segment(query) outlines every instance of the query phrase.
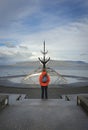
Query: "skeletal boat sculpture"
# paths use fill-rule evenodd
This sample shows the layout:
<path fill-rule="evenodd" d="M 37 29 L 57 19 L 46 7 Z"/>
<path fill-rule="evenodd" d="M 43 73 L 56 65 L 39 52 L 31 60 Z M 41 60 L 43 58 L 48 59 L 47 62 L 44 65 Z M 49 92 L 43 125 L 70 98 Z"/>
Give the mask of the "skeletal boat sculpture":
<path fill-rule="evenodd" d="M 49 62 L 50 58 L 50 56 L 47 60 L 46 58 L 47 57 L 45 57 L 48 52 L 48 51 L 45 50 L 45 42 L 44 40 L 43 47 L 43 51 L 41 51 L 43 55 L 43 58 L 38 58 L 41 63 L 42 63 L 42 67 L 40 67 L 33 72 L 28 74 L 23 80 L 24 81 L 21 81 L 26 83 L 26 80 L 28 84 L 29 83 L 39 84 L 38 78 L 43 69 L 45 69 L 50 76 L 51 80 L 50 84 L 66 84 L 67 82 L 67 80 L 59 73 L 50 67 L 48 67 L 45 65 Z"/>

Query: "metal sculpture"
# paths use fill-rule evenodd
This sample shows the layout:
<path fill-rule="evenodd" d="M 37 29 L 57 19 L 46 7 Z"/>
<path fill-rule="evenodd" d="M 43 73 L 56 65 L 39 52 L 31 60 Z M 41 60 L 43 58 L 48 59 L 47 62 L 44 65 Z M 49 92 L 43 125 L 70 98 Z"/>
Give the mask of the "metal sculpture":
<path fill-rule="evenodd" d="M 34 70 L 34 72 L 27 75 L 23 80 L 24 83 L 26 80 L 29 80 L 30 84 L 32 82 L 35 84 L 39 84 L 38 79 L 37 81 L 38 77 L 37 79 L 38 75 L 40 75 L 41 71 L 45 69 L 49 74 L 51 78 L 52 79 L 51 84 L 64 84 L 62 83 L 66 84 L 67 82 L 65 78 L 60 74 L 50 67 L 46 67 L 46 64 L 49 62 L 50 58 L 51 57 L 47 58 L 46 57 L 46 53 L 47 55 L 48 51 L 46 51 L 45 44 L 45 40 L 43 43 L 43 51 L 40 52 L 43 54 L 43 57 L 39 58 L 41 57 L 38 57 L 39 61 L 42 63 L 42 67 L 37 68 L 39 69 Z"/>
<path fill-rule="evenodd" d="M 46 69 L 46 63 L 50 60 L 50 56 L 47 60 L 46 58 L 47 57 L 45 57 L 48 52 L 48 51 L 45 50 L 45 40 L 43 44 L 44 46 L 43 51 L 41 51 L 43 55 L 43 58 L 38 58 L 42 64 L 43 65 L 43 69 Z"/>

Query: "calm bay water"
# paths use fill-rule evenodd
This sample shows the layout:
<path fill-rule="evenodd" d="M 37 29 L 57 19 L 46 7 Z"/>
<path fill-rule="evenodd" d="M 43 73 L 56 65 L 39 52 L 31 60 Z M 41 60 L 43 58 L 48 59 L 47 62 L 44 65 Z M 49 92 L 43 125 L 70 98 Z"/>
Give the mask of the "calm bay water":
<path fill-rule="evenodd" d="M 66 79 L 68 83 L 73 83 L 78 82 L 78 79 L 74 77 L 75 78 L 71 77 L 71 76 L 87 77 L 88 77 L 88 69 L 86 68 L 87 69 L 82 68 L 84 69 L 80 68 L 82 69 L 79 68 L 78 70 L 75 66 L 74 70 L 72 67 L 72 69 L 70 68 L 61 68 L 57 67 L 59 68 L 55 68 L 56 71 L 62 75 L 70 76 L 70 77 L 65 77 L 65 79 Z M 19 67 L 9 66 L 1 66 L 0 69 L 0 77 L 8 76 L 19 75 L 27 75 L 31 73 L 36 69 L 38 68 L 30 67 L 21 67 L 17 66 Z M 13 82 L 20 83 L 22 81 L 23 77 L 18 77 L 20 78 L 13 78 L 9 79 L 11 78 L 8 79 Z M 55 77 L 51 78 L 52 84 L 54 82 L 54 78 L 56 78 Z M 36 83 L 36 78 L 34 79 L 35 81 Z M 28 83 L 31 81 L 28 82 L 27 80 L 26 83 Z M 37 79 L 38 81 L 38 78 Z M 85 83 L 85 80 L 84 81 Z"/>
<path fill-rule="evenodd" d="M 33 71 L 34 68 L 32 67 L 19 67 L 7 66 L 3 66 L 5 67 L 1 66 L 0 69 L 0 77 L 7 76 L 20 75 L 27 74 Z"/>
<path fill-rule="evenodd" d="M 13 75 L 11 76 L 15 75 L 19 75 L 28 74 L 32 72 L 36 69 L 38 68 L 30 67 L 20 67 L 6 66 L 3 67 L 2 65 L 0 68 L 0 77 L 7 76 L 9 76 Z M 88 68 L 84 69 L 85 68 L 81 69 L 83 68 L 79 69 L 73 68 L 75 69 L 67 68 L 61 68 L 57 67 L 59 68 L 55 68 L 56 71 L 62 75 L 71 75 L 84 77 L 88 77 Z"/>

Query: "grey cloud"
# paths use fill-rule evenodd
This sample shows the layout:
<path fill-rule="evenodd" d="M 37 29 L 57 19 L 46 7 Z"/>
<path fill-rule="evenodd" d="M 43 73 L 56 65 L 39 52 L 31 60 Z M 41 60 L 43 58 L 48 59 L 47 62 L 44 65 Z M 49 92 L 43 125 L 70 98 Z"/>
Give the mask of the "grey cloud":
<path fill-rule="evenodd" d="M 24 49 L 28 49 L 28 47 L 23 45 L 19 45 L 20 48 Z"/>
<path fill-rule="evenodd" d="M 80 56 L 87 56 L 88 54 L 88 53 L 81 53 Z"/>
<path fill-rule="evenodd" d="M 66 18 L 63 21 L 63 17 L 64 18 L 62 14 L 66 13 L 65 12 L 65 10 L 61 7 L 54 13 L 53 14 L 49 12 L 45 11 L 43 11 L 43 6 L 45 10 L 45 7 L 47 7 L 47 9 L 53 11 L 53 6 L 54 8 L 61 3 L 67 2 L 76 3 L 76 1 L 69 0 L 53 0 L 55 1 L 51 0 L 47 1 L 48 0 L 42 1 L 44 0 L 25 0 L 27 1 L 23 0 L 0 0 L 0 29 L 4 30 L 4 29 L 8 28 L 8 30 L 12 29 L 14 33 L 16 30 L 16 33 L 20 32 L 20 33 L 29 31 L 30 30 L 35 31 L 35 30 L 42 29 L 50 29 L 52 28 L 59 23 L 63 23 L 63 24 L 67 22 L 69 18 L 64 17 Z M 30 23 L 30 16 L 33 15 L 34 17 L 38 17 L 38 20 L 40 20 L 40 22 L 35 28 L 35 25 L 33 29 L 33 27 L 29 26 L 28 25 L 29 30 L 26 28 L 25 22 L 23 21 L 27 21 L 24 19 L 28 18 Z M 83 3 L 86 3 L 87 0 L 84 0 Z M 76 0 L 79 1 L 80 1 L 81 4 L 82 2 L 82 0 Z M 69 7 L 67 6 L 71 7 L 68 4 L 65 6 Z M 67 13 L 66 16 L 68 13 L 67 11 Z M 87 4 L 83 4 L 85 5 Z M 57 13 L 58 11 L 58 15 Z M 20 31 L 17 31 L 18 30 Z"/>
<path fill-rule="evenodd" d="M 13 57 L 10 55 L 5 54 L 0 52 L 0 65 L 2 65 L 9 64 L 13 62 Z"/>
<path fill-rule="evenodd" d="M 23 59 L 24 61 L 24 58 L 28 58 L 29 56 L 29 59 L 32 55 L 32 53 L 30 52 L 24 52 L 20 51 L 22 52 L 19 51 L 17 52 L 13 55 L 16 59 Z"/>
<path fill-rule="evenodd" d="M 2 53 L 0 50 L 0 64 L 4 64 L 11 63 L 17 61 L 23 61 L 30 60 L 30 58 L 34 55 L 32 53 L 27 51 L 28 52 L 24 51 L 26 52 L 22 52 L 21 50 L 15 51 L 13 50 L 9 50 L 5 52 L 3 51 Z"/>
<path fill-rule="evenodd" d="M 10 24 L 18 20 L 24 16 L 30 14 L 31 12 L 32 14 L 35 9 L 36 11 L 36 5 L 37 7 L 38 0 L 34 1 L 28 0 L 24 1 L 26 0 L 18 0 L 20 1 L 16 0 L 0 0 L 0 26 L 1 28 L 5 26 L 6 28 L 6 26 L 10 26 Z"/>
<path fill-rule="evenodd" d="M 10 48 L 14 48 L 17 47 L 13 44 L 9 42 L 5 42 L 7 43 L 4 43 L 6 47 Z"/>

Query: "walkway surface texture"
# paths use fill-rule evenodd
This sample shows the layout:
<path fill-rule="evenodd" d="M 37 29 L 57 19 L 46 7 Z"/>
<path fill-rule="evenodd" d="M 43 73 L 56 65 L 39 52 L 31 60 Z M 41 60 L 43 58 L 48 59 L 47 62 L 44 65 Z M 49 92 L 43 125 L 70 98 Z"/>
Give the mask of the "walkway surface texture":
<path fill-rule="evenodd" d="M 88 116 L 83 110 L 81 107 L 76 105 L 76 102 L 72 101 L 66 101 L 63 99 L 50 99 L 46 100 L 36 99 L 25 99 L 21 101 L 17 101 L 1 111 L 0 112 L 0 130 L 88 130 Z"/>

